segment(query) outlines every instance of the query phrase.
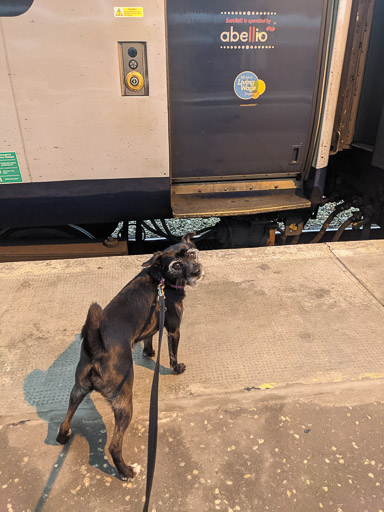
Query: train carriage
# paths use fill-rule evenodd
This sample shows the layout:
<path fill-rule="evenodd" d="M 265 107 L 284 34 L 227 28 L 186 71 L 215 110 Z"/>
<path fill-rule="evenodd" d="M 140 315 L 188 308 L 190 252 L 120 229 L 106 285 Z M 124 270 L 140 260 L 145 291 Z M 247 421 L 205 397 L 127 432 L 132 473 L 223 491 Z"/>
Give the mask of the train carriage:
<path fill-rule="evenodd" d="M 109 0 L 92 1 L 2 0 L 0 6 L 1 43 L 0 48 L 1 117 L 0 136 L 0 227 L 3 240 L 11 233 L 33 230 L 52 232 L 53 226 L 75 226 L 80 235 L 87 229 L 106 237 L 117 221 L 218 216 L 234 227 L 257 223 L 260 229 L 252 230 L 251 246 L 272 243 L 269 233 L 277 221 L 285 223 L 284 236 L 299 236 L 307 220 L 327 201 L 343 201 L 343 207 L 355 206 L 354 223 L 366 226 L 365 237 L 372 223 L 383 225 L 384 175 L 384 79 L 383 2 L 368 0 L 291 0 L 287 1 L 233 0 L 146 0 L 134 6 L 117 6 Z"/>

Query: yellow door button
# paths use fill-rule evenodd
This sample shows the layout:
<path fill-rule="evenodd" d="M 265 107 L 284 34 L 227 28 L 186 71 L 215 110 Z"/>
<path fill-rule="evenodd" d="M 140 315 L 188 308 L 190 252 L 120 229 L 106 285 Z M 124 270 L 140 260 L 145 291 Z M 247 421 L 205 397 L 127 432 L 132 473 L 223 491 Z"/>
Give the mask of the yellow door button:
<path fill-rule="evenodd" d="M 144 84 L 144 79 L 142 75 L 138 72 L 136 71 L 132 71 L 127 74 L 125 78 L 126 85 L 130 91 L 139 91 L 143 88 Z"/>

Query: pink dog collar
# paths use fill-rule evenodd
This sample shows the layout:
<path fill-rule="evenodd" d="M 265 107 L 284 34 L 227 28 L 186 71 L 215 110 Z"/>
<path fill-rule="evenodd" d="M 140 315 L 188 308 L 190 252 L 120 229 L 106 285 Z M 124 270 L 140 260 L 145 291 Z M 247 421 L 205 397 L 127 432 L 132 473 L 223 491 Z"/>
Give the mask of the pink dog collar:
<path fill-rule="evenodd" d="M 169 286 L 175 289 L 179 289 L 184 290 L 185 287 L 183 286 L 181 286 L 169 284 L 168 286 Z"/>

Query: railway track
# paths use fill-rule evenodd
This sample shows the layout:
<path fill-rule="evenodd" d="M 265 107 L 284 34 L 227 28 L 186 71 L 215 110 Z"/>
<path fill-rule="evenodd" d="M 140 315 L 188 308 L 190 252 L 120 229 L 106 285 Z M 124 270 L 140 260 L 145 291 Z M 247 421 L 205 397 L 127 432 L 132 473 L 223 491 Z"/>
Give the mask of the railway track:
<path fill-rule="evenodd" d="M 111 238 L 104 240 L 91 239 L 79 240 L 71 240 L 65 239 L 61 240 L 9 241 L 4 240 L 0 241 L 0 262 L 30 261 L 95 257 L 122 256 L 130 254 L 148 254 L 164 248 L 171 242 L 166 237 L 155 237 L 139 241 L 133 237 L 126 240 Z M 304 230 L 296 242 L 293 237 L 289 237 L 284 241 L 280 233 L 276 231 L 275 246 L 289 245 L 293 243 L 310 244 L 319 230 L 308 229 Z M 200 240 L 196 239 L 196 244 L 200 250 L 217 250 L 231 247 L 223 247 L 214 239 L 208 237 Z M 347 228 L 339 241 L 353 241 L 362 239 L 362 229 Z M 369 239 L 384 239 L 384 230 L 378 227 L 372 227 L 369 233 Z M 322 238 L 320 242 L 331 242 L 337 232 L 337 228 L 328 229 Z"/>

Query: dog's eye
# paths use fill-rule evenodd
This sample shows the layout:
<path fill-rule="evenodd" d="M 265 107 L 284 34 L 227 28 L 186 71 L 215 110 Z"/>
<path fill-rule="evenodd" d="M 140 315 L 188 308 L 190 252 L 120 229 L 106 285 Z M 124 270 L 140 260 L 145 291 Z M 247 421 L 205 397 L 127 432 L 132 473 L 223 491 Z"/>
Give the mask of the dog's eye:
<path fill-rule="evenodd" d="M 197 251 L 192 249 L 193 250 L 189 250 L 188 253 L 189 258 L 196 260 L 197 258 Z"/>
<path fill-rule="evenodd" d="M 181 264 L 179 262 L 175 262 L 174 264 L 173 262 L 172 268 L 176 270 L 179 270 L 181 268 Z"/>

